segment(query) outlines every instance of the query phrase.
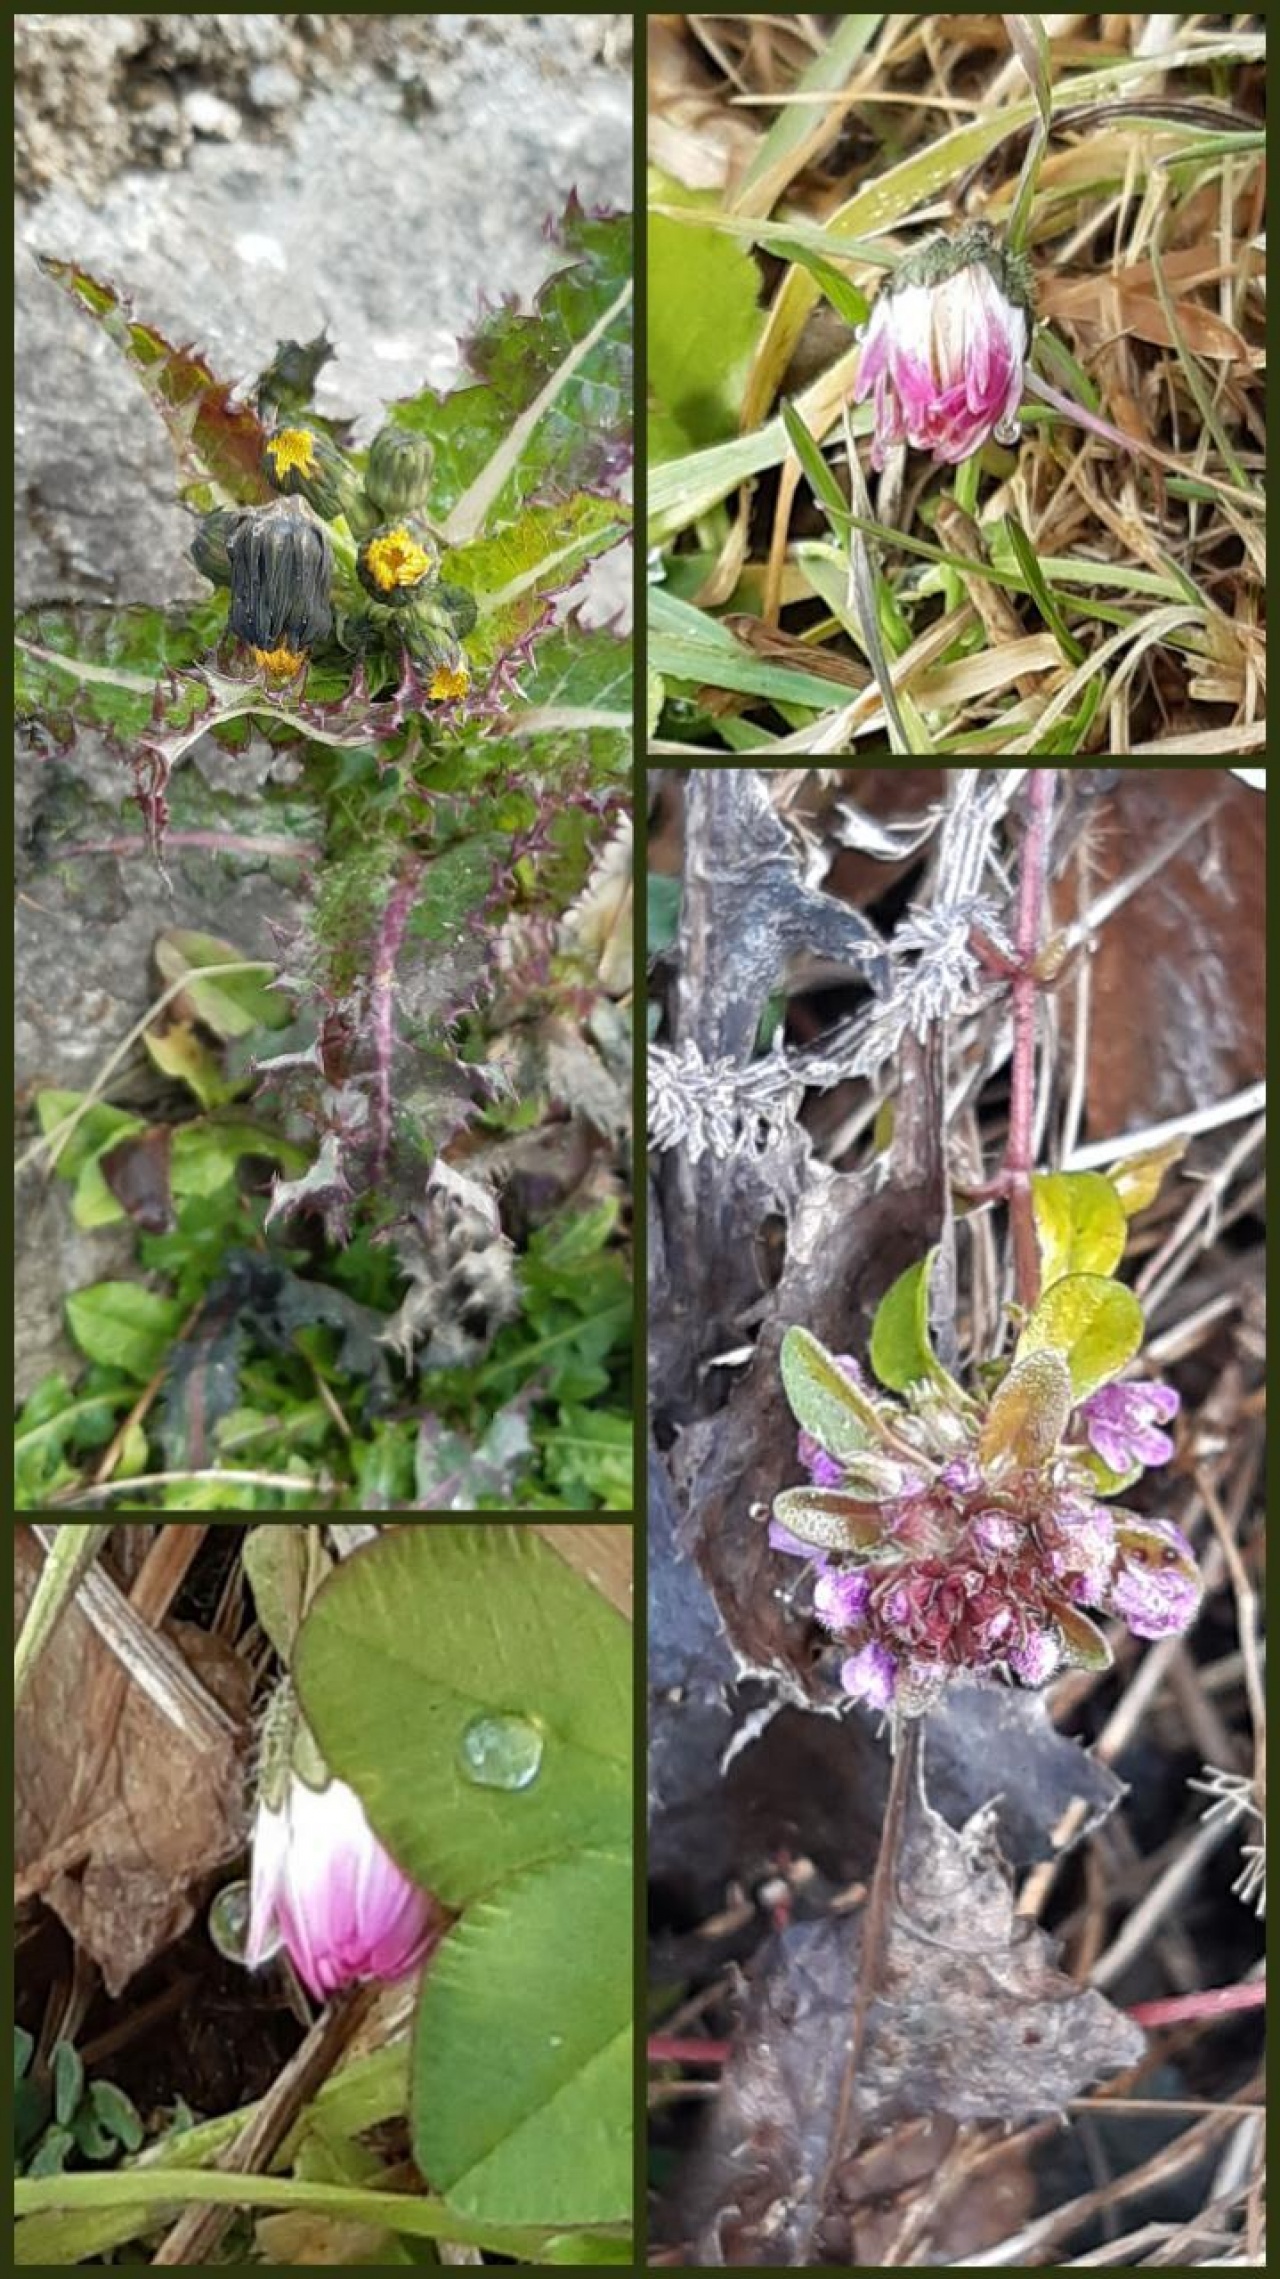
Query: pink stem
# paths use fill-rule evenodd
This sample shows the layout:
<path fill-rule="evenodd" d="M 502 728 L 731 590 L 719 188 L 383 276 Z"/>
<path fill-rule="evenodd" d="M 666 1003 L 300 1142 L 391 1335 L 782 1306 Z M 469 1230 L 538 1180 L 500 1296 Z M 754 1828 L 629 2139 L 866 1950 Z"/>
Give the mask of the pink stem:
<path fill-rule="evenodd" d="M 647 2053 L 650 2063 L 669 2063 L 704 2064 L 718 2067 L 727 2062 L 730 2046 L 729 2041 L 657 2035 L 648 2038 Z"/>
<path fill-rule="evenodd" d="M 1056 770 L 1035 770 L 1030 779 L 1027 828 L 1023 846 L 1015 937 L 1018 967 L 1011 981 L 1013 1032 L 1008 1135 L 1002 1181 L 1009 1203 L 1018 1299 L 1025 1307 L 1034 1307 L 1039 1294 L 1039 1265 L 1031 1198 L 1034 1123 L 1036 1006 L 1039 985 L 1034 968 L 1040 950 L 1049 838 Z"/>
<path fill-rule="evenodd" d="M 1126 2014 L 1140 2025 L 1155 2027 L 1211 2018 L 1266 2005 L 1266 1979 L 1221 1988 L 1202 1990 L 1184 1995 L 1157 1999 L 1130 2006 Z"/>

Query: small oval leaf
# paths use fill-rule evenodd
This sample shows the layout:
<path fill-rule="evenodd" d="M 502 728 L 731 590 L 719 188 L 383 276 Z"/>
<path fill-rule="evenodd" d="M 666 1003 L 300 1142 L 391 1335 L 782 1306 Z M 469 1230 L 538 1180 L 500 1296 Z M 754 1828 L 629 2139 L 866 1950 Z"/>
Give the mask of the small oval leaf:
<path fill-rule="evenodd" d="M 898 1277 L 879 1304 L 872 1327 L 869 1350 L 872 1367 L 881 1384 L 891 1391 L 904 1391 L 909 1384 L 931 1377 L 938 1367 L 930 1345 L 928 1312 L 930 1275 L 937 1247 Z"/>
<path fill-rule="evenodd" d="M 1150 1206 L 1155 1201 L 1167 1172 L 1177 1164 L 1185 1153 L 1188 1142 L 1185 1137 L 1176 1137 L 1159 1146 L 1130 1157 L 1115 1165 L 1107 1175 L 1127 1217 L 1133 1217 Z"/>
<path fill-rule="evenodd" d="M 845 1373 L 837 1359 L 808 1331 L 798 1326 L 790 1328 L 782 1340 L 780 1366 L 786 1395 L 798 1423 L 834 1458 L 840 1460 L 883 1439 L 882 1426 L 873 1402 Z"/>
<path fill-rule="evenodd" d="M 1047 1289 L 1024 1328 L 1017 1347 L 1017 1358 L 1046 1348 L 1060 1353 L 1068 1364 L 1075 1400 L 1080 1401 L 1118 1374 L 1137 1352 L 1143 1335 L 1143 1316 L 1137 1299 L 1127 1287 L 1095 1274 L 1072 1274 Z"/>
<path fill-rule="evenodd" d="M 1127 1232 L 1126 1216 L 1112 1182 L 1098 1172 L 1036 1174 L 1032 1178 L 1033 1209 L 1040 1252 L 1042 1291 L 1073 1274 L 1111 1275 L 1123 1254 Z"/>
<path fill-rule="evenodd" d="M 1065 1600 L 1051 1599 L 1049 1604 L 1053 1619 L 1061 1636 L 1066 1660 L 1081 1668 L 1102 1670 L 1110 1666 L 1112 1659 L 1111 1650 L 1104 1635 L 1092 1621 L 1078 1609 Z"/>
<path fill-rule="evenodd" d="M 1061 1439 L 1074 1399 L 1067 1363 L 1061 1354 L 1047 1349 L 1017 1358 L 995 1393 L 978 1440 L 979 1462 L 987 1469 L 1039 1469 L 1051 1458 Z"/>
<path fill-rule="evenodd" d="M 854 1556 L 897 1556 L 895 1549 L 883 1545 L 884 1517 L 879 1505 L 862 1502 L 837 1490 L 812 1487 L 785 1490 L 774 1499 L 773 1513 L 776 1520 L 799 1540 L 822 1550 L 838 1551 Z"/>

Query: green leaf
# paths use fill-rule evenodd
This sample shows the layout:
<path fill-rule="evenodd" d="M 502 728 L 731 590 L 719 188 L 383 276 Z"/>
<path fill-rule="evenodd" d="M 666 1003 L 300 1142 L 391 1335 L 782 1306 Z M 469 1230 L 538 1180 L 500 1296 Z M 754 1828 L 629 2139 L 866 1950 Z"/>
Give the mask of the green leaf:
<path fill-rule="evenodd" d="M 55 2121 L 62 2126 L 69 2126 L 72 2122 L 84 2091 L 84 2066 L 79 2054 L 72 2044 L 60 2040 L 54 2047 L 52 2066 Z"/>
<path fill-rule="evenodd" d="M 276 1524 L 252 1528 L 244 1538 L 242 1556 L 259 1622 L 287 1669 L 291 1666 L 297 1637 L 306 1610 L 320 1583 L 332 1570 L 333 1562 L 321 1541 L 319 1528 L 303 1523 Z"/>
<path fill-rule="evenodd" d="M 869 1349 L 872 1368 L 881 1384 L 891 1391 L 904 1391 L 909 1385 L 925 1379 L 959 1392 L 933 1352 L 929 1321 L 930 1285 L 938 1246 L 899 1276 L 880 1302 L 872 1326 Z"/>
<path fill-rule="evenodd" d="M 126 1135 L 144 1130 L 146 1120 L 97 1101 L 78 1121 L 57 1153 L 56 1169 L 64 1178 L 77 1179 L 85 1168 Z M 50 1089 L 39 1092 L 36 1099 L 36 1109 L 42 1132 L 48 1137 L 82 1104 L 83 1093 Z"/>
<path fill-rule="evenodd" d="M 1057 1351 L 1047 1350 L 1030 1352 L 1017 1358 L 997 1389 L 979 1435 L 978 1454 L 983 1467 L 1037 1470 L 1050 1461 L 1062 1437 L 1073 1403 L 1071 1380 L 1066 1361 Z"/>
<path fill-rule="evenodd" d="M 817 500 L 823 507 L 837 540 L 847 542 L 850 510 L 849 502 L 820 446 L 793 403 L 785 400 L 781 407 L 789 441 L 799 460 Z"/>
<path fill-rule="evenodd" d="M 736 434 L 745 379 L 763 327 L 761 271 L 748 249 L 701 222 L 695 205 L 686 220 L 653 213 L 649 216 L 648 382 L 655 404 L 665 416 L 659 433 L 664 457 Z"/>
<path fill-rule="evenodd" d="M 200 1118 L 174 1128 L 171 1152 L 172 1193 L 179 1198 L 212 1196 L 234 1179 L 239 1164 L 248 1157 L 274 1162 L 291 1177 L 304 1172 L 310 1160 L 308 1153 L 268 1128 L 246 1118 L 234 1119 L 225 1116 Z"/>
<path fill-rule="evenodd" d="M 329 1762 L 360 1792 L 376 1828 L 405 1868 L 452 1906 L 463 1906 L 524 1868 L 587 1848 L 627 1844 L 631 1826 L 631 1650 L 625 1621 L 535 1536 L 518 1526 L 437 1523 L 391 1536 L 348 1560 L 321 1590 L 299 1639 L 295 1668 L 305 1709 Z M 519 1790 L 480 1784 L 466 1772 L 466 1752 L 496 1721 L 532 1727 L 543 1743 L 537 1776 Z"/>
<path fill-rule="evenodd" d="M 518 514 L 524 502 L 598 488 L 613 480 L 629 444 L 632 417 L 631 222 L 629 214 L 587 214 L 573 200 L 554 246 L 560 262 L 528 313 L 505 305 L 489 313 L 465 346 L 467 366 L 480 380 L 441 398 L 429 388 L 390 407 L 391 420 L 433 440 L 436 453 L 430 500 L 432 516 L 460 516 L 469 495 L 468 524 L 476 506 L 483 506 L 482 527 L 490 529 Z"/>
<path fill-rule="evenodd" d="M 593 1852 L 537 1866 L 470 1908 L 444 1942 L 424 1979 L 416 2028 L 413 2074 L 414 2151 L 418 2164 L 455 2207 L 469 2215 L 502 2222 L 579 2223 L 624 2219 L 633 2204 L 631 2055 L 633 1875 L 629 1852 Z"/>
<path fill-rule="evenodd" d="M 479 622 L 466 641 L 467 654 L 475 670 L 489 665 L 521 642 L 543 621 L 548 600 L 574 585 L 589 562 L 624 540 L 630 528 L 629 511 L 614 498 L 582 492 L 556 504 L 523 506 L 517 519 L 488 536 L 476 538 L 445 555 L 440 571 L 444 581 L 465 588 L 478 601 Z"/>
<path fill-rule="evenodd" d="M 260 465 L 265 436 L 260 421 L 248 402 L 235 402 L 233 386 L 217 380 L 202 357 L 191 348 L 173 348 L 156 329 L 135 319 L 130 300 L 74 263 L 38 255 L 38 266 L 90 314 L 130 365 L 166 425 L 183 481 L 183 495 L 203 509 L 219 504 L 262 503 L 271 495 Z"/>
<path fill-rule="evenodd" d="M 67 1296 L 66 1307 L 68 1326 L 75 1343 L 88 1359 L 118 1368 L 139 1383 L 145 1383 L 159 1367 L 182 1322 L 184 1309 L 180 1302 L 157 1295 L 138 1284 L 108 1280 Z"/>
<path fill-rule="evenodd" d="M 218 977 L 218 969 L 225 966 L 244 967 L 249 961 L 230 943 L 210 935 L 186 929 L 171 928 L 158 935 L 154 948 L 155 965 L 162 981 L 170 985 L 189 974 L 189 984 L 170 1001 L 179 1018 L 198 1019 L 223 1040 L 246 1036 L 257 1028 L 279 1030 L 287 1026 L 291 1016 L 285 999 L 267 986 L 274 970 L 263 960 L 259 972 L 241 970 Z"/>
<path fill-rule="evenodd" d="M 1032 1200 L 1041 1265 L 1042 1291 L 1071 1275 L 1111 1276 L 1121 1259 L 1127 1238 L 1127 1222 L 1113 1183 L 1100 1173 L 1087 1172 L 1032 1174 Z"/>
<path fill-rule="evenodd" d="M 850 1380 L 837 1360 L 807 1330 L 795 1325 L 786 1332 L 780 1350 L 780 1368 L 787 1397 L 797 1421 L 833 1459 L 842 1460 L 884 1440 L 881 1422 L 872 1399 Z"/>
<path fill-rule="evenodd" d="M 633 1427 L 631 1417 L 606 1409 L 565 1406 L 558 1409 L 556 1426 L 545 1444 L 544 1465 L 546 1476 L 568 1509 L 598 1508 L 629 1512 L 634 1506 L 633 1459 Z"/>
<path fill-rule="evenodd" d="M 1078 1403 L 1119 1373 L 1138 1351 L 1143 1335 L 1143 1316 L 1137 1299 L 1127 1287 L 1094 1274 L 1073 1274 L 1054 1284 L 1042 1298 L 1021 1333 L 1016 1358 L 1048 1348 L 1062 1354 L 1068 1365 L 1074 1397 Z"/>
<path fill-rule="evenodd" d="M 781 234 L 772 241 L 771 248 L 777 255 L 807 271 L 836 312 L 850 328 L 856 330 L 867 318 L 870 305 L 864 292 L 827 258 L 802 241 Z M 710 442 L 718 438 L 705 438 Z"/>
<path fill-rule="evenodd" d="M 838 696 L 838 684 L 828 678 L 773 663 L 738 642 L 730 630 L 711 616 L 655 586 L 648 596 L 650 664 L 669 679 L 757 696 L 775 703 L 828 711 Z"/>
<path fill-rule="evenodd" d="M 823 1550 L 842 1552 L 855 1557 L 898 1558 L 902 1551 L 885 1537 L 885 1514 L 878 1503 L 858 1499 L 842 1491 L 811 1486 L 782 1491 L 774 1498 L 773 1517 L 801 1541 Z"/>

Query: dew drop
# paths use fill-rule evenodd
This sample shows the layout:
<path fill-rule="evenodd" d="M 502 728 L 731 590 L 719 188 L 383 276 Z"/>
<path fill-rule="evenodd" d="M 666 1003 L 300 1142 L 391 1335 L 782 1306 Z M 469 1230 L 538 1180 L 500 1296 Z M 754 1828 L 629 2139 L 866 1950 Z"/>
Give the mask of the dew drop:
<path fill-rule="evenodd" d="M 246 1880 L 236 1880 L 223 1887 L 214 1898 L 208 1910 L 207 1927 L 212 1944 L 226 1959 L 236 1963 L 243 1963 L 250 1915 L 250 1886 Z"/>
<path fill-rule="evenodd" d="M 515 1791 L 527 1789 L 539 1775 L 544 1749 L 543 1733 L 533 1720 L 515 1713 L 486 1713 L 473 1718 L 463 1732 L 459 1747 L 459 1761 L 464 1776 L 477 1785 Z"/>

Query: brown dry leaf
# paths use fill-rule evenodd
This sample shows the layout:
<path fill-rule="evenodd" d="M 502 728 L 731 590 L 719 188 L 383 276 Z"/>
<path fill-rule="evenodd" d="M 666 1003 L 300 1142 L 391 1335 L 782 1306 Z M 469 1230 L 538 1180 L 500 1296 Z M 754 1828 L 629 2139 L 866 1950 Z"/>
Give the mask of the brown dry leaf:
<path fill-rule="evenodd" d="M 87 1705 L 106 1693 L 119 1664 L 77 1605 L 71 1607 L 44 1651 L 18 1715 L 15 1739 L 15 1850 L 18 1873 L 55 1910 L 79 1945 L 99 1963 L 108 1993 L 116 1997 L 140 1969 L 187 1927 L 195 1911 L 192 1890 L 244 1848 L 245 1837 L 243 1750 L 252 1682 L 248 1666 L 230 1647 L 195 1625 L 167 1622 L 162 1634 L 180 1653 L 192 1680 L 228 1712 L 233 1726 L 223 1739 L 211 1728 L 197 1744 L 168 1719 L 134 1683 L 128 1684 L 118 1725 L 77 1831 L 64 1825 L 64 1808 L 90 1737 L 86 1732 Z M 15 1617 L 21 1623 L 43 1556 L 29 1529 L 15 1533 Z"/>
<path fill-rule="evenodd" d="M 1174 347 L 1174 334 L 1160 302 L 1150 284 L 1150 267 L 1146 264 L 1148 290 L 1143 290 L 1131 273 L 1092 275 L 1082 278 L 1058 277 L 1045 279 L 1037 294 L 1039 314 L 1059 322 L 1068 321 L 1108 334 L 1134 336 L 1159 346 Z M 1229 361 L 1250 362 L 1249 346 L 1234 328 L 1195 301 L 1179 298 L 1176 305 L 1177 324 L 1184 344 L 1195 354 Z"/>
<path fill-rule="evenodd" d="M 855 2093 L 853 2131 L 818 2232 L 822 2262 L 863 2263 L 873 2259 L 865 2219 L 882 2215 L 882 2145 L 886 2131 L 924 2121 L 941 2127 L 944 2146 L 958 2124 L 982 2120 L 1015 2123 L 1057 2111 L 1101 2076 L 1138 2062 L 1144 2035 L 1101 1995 L 1066 1978 L 1055 1966 L 1053 1945 L 1029 1919 L 1015 1916 L 1012 1887 L 993 1838 L 994 1807 L 984 1807 L 957 1832 L 917 1797 L 908 1821 L 883 1967 L 872 1995 Z M 846 2054 L 862 1933 L 862 1916 L 839 1916 L 790 1928 L 763 1950 L 708 2130 L 688 2179 L 695 2263 L 791 2264 L 813 2231 L 813 2199 L 825 2175 Z M 899 2162 L 893 2187 L 905 2182 Z"/>

